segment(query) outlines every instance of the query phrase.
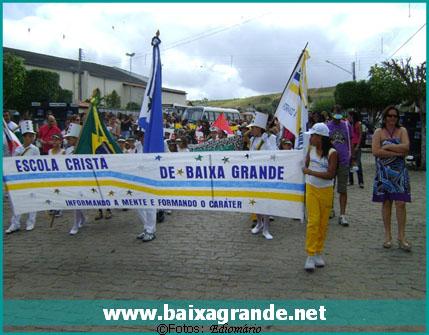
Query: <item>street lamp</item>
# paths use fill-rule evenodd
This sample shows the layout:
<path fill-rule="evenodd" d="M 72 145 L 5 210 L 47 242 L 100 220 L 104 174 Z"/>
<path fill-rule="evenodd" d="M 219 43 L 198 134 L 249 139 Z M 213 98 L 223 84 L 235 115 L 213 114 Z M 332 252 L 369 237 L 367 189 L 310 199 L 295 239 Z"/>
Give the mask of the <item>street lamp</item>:
<path fill-rule="evenodd" d="M 356 81 L 355 68 L 355 63 L 353 60 L 352 65 L 352 72 L 347 70 L 340 66 L 328 60 L 325 60 L 326 62 L 335 66 L 352 75 L 353 81 Z"/>
<path fill-rule="evenodd" d="M 132 58 L 135 54 L 134 52 L 132 53 L 125 53 L 127 54 L 125 55 L 130 57 L 130 79 L 132 79 Z M 129 103 L 131 103 L 131 93 L 132 87 L 130 84 L 130 96 Z"/>

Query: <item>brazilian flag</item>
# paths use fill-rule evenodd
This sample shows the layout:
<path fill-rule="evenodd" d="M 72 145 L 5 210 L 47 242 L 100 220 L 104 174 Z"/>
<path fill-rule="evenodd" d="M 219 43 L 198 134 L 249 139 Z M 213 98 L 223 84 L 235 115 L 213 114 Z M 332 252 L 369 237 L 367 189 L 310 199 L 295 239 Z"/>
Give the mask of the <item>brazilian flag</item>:
<path fill-rule="evenodd" d="M 90 101 L 91 105 L 85 121 L 82 128 L 74 154 L 106 154 L 123 153 L 109 132 L 104 124 L 100 119 L 99 113 L 97 109 L 101 99 L 99 88 L 93 91 L 93 96 Z"/>

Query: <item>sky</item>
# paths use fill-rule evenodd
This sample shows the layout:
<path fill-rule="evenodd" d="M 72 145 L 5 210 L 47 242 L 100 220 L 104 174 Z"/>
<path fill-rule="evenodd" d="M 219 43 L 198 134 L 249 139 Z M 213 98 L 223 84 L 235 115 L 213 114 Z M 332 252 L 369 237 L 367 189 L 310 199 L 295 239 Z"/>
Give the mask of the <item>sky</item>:
<path fill-rule="evenodd" d="M 240 98 L 282 92 L 305 44 L 311 57 L 307 62 L 308 88 L 335 86 L 339 83 L 352 80 L 352 63 L 355 62 L 356 80 L 366 80 L 371 66 L 391 58 L 402 59 L 410 57 L 413 64 L 420 64 L 426 60 L 426 3 L 278 3 L 274 4 L 262 3 L 191 3 L 3 3 L 3 46 L 72 59 L 78 59 L 78 49 L 82 48 L 85 61 L 122 68 L 144 76 L 149 76 L 152 49 L 150 42 L 158 29 L 160 33 L 163 87 L 187 91 L 187 100 Z M 125 53 L 136 53 L 132 58 Z"/>

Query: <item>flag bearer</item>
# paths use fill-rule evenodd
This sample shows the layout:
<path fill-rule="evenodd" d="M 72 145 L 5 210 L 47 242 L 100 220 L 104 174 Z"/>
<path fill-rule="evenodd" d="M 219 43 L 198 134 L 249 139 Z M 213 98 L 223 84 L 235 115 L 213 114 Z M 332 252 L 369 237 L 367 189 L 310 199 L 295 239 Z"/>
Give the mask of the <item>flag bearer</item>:
<path fill-rule="evenodd" d="M 23 145 L 16 148 L 14 152 L 13 156 L 40 156 L 40 151 L 33 143 L 35 139 L 35 133 L 33 129 L 33 125 L 31 120 L 24 120 L 20 125 L 20 127 L 23 139 Z M 10 227 L 6 231 L 6 235 L 20 230 L 20 223 L 21 215 L 13 215 L 11 219 L 11 223 Z M 35 225 L 36 213 L 38 212 L 30 212 L 28 219 L 26 222 L 26 230 L 29 231 L 33 230 Z"/>
<path fill-rule="evenodd" d="M 277 150 L 276 138 L 274 135 L 270 135 L 265 131 L 268 119 L 268 115 L 263 113 L 257 112 L 254 120 L 251 125 L 251 133 L 253 136 L 250 140 L 250 150 Z M 262 235 L 268 240 L 272 240 L 273 236 L 269 232 L 269 214 L 256 214 L 257 218 L 257 223 L 255 227 L 251 230 L 252 234 L 257 234 L 263 229 Z M 245 136 L 249 136 L 247 132 Z"/>
<path fill-rule="evenodd" d="M 70 123 L 68 130 L 65 136 L 68 146 L 66 150 L 66 155 L 70 155 L 73 154 L 82 126 L 74 123 Z M 71 235 L 76 235 L 81 227 L 87 222 L 87 218 L 84 213 L 82 209 L 74 209 L 74 223 L 72 228 L 69 233 Z"/>

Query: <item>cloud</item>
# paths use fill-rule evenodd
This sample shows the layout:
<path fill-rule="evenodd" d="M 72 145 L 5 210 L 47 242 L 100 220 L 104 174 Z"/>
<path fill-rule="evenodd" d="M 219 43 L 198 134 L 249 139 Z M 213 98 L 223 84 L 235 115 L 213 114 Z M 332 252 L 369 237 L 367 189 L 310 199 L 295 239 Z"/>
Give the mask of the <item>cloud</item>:
<path fill-rule="evenodd" d="M 370 66 L 385 59 L 396 51 L 426 20 L 426 4 L 411 4 L 410 11 L 408 4 L 366 3 L 313 3 L 309 4 L 287 3 L 270 4 L 264 3 L 241 4 L 215 3 L 120 3 L 98 3 L 70 4 L 64 3 L 24 4 L 3 4 L 3 42 L 5 46 L 63 57 L 77 59 L 79 47 L 83 49 L 85 60 L 130 70 L 130 58 L 124 54 L 134 52 L 132 71 L 148 77 L 151 57 L 150 41 L 159 28 L 161 35 L 161 56 L 163 64 L 163 83 L 167 87 L 188 91 L 188 99 L 206 97 L 210 99 L 240 97 L 282 91 L 302 49 L 307 41 L 311 58 L 308 62 L 308 78 L 310 87 L 332 86 L 343 81 L 351 80 L 351 63 L 356 61 L 356 72 L 358 79 L 366 79 Z M 423 29 L 397 52 L 394 57 L 412 57 L 417 63 L 426 60 L 426 30 Z M 325 62 L 326 58 L 346 70 L 341 69 Z"/>

